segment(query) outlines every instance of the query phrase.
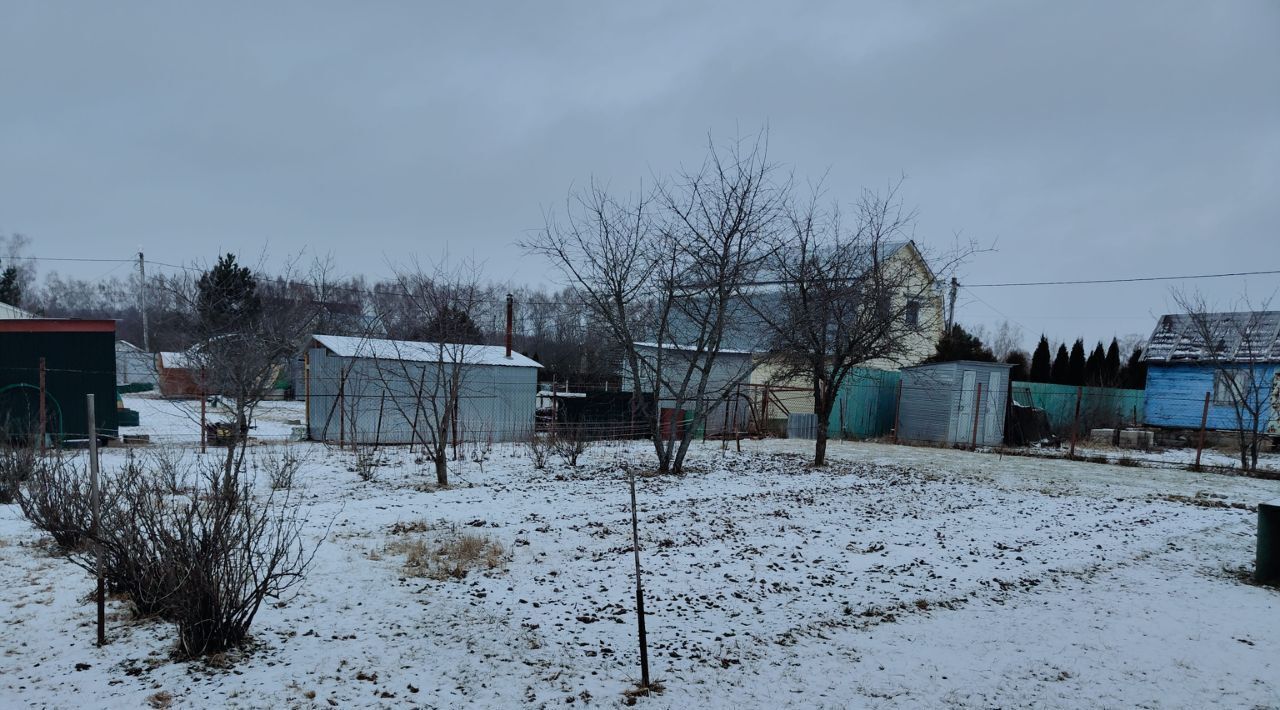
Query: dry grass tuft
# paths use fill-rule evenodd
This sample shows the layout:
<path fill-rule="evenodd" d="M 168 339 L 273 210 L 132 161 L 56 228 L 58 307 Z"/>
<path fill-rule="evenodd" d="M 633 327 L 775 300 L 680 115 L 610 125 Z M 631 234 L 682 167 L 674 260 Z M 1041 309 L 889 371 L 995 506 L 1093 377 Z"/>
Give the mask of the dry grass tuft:
<path fill-rule="evenodd" d="M 508 552 L 501 543 L 487 535 L 461 532 L 456 525 L 441 525 L 428 528 L 425 524 L 413 524 L 402 526 L 398 524 L 392 532 L 406 536 L 390 541 L 387 546 L 387 553 L 405 556 L 404 570 L 411 575 L 440 580 L 463 579 L 472 571 L 499 570 L 508 560 Z"/>

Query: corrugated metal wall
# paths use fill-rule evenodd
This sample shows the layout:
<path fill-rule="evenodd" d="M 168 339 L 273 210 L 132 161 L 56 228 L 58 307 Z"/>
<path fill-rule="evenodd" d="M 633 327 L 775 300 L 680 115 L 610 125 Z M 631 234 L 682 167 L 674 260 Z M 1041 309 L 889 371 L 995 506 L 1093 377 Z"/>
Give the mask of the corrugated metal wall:
<path fill-rule="evenodd" d="M 898 439 L 905 441 L 957 444 L 996 445 L 1003 442 L 1003 429 L 1008 393 L 1008 365 L 966 362 L 950 362 L 907 368 L 902 371 L 902 388 Z"/>
<path fill-rule="evenodd" d="M 433 402 L 429 392 L 444 391 L 447 381 L 437 382 L 439 371 L 436 364 L 337 357 L 320 347 L 308 351 L 308 425 L 310 438 L 337 442 L 341 425 L 343 440 L 364 443 L 398 444 L 413 443 L 415 430 L 425 432 L 443 412 L 444 396 Z M 533 433 L 536 386 L 536 367 L 466 365 L 459 400 L 457 439 L 465 441 L 521 441 L 529 438 Z"/>
<path fill-rule="evenodd" d="M 79 439 L 87 437 L 86 393 L 95 393 L 95 423 L 99 434 L 115 437 L 118 433 L 118 421 L 116 405 L 115 332 L 0 332 L 0 426 L 7 420 L 14 429 L 38 427 L 39 385 L 39 358 L 46 358 L 46 414 L 48 436 L 55 438 Z"/>

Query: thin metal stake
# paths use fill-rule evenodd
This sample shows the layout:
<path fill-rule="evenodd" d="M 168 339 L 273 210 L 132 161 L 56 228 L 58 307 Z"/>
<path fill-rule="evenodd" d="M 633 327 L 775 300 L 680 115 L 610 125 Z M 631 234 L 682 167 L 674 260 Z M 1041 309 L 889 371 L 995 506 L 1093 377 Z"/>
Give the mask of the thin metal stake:
<path fill-rule="evenodd" d="M 102 559 L 102 547 L 100 541 L 100 505 L 101 499 L 99 481 L 99 463 L 95 416 L 95 394 L 87 393 L 87 415 L 91 480 L 92 522 L 92 535 L 95 551 L 95 567 L 97 578 L 96 600 L 97 608 L 97 642 L 99 646 L 105 645 L 105 588 Z"/>
<path fill-rule="evenodd" d="M 649 689 L 650 683 L 644 604 L 641 575 L 642 572 L 639 553 L 638 528 L 635 476 L 634 468 L 627 466 L 630 488 L 633 540 L 633 547 L 636 575 L 637 624 L 641 666 L 641 689 Z"/>

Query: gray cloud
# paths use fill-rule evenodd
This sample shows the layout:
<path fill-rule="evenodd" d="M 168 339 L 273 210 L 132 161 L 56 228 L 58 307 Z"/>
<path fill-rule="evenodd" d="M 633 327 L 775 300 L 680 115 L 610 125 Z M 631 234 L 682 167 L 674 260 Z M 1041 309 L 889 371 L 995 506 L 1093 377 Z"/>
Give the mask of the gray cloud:
<path fill-rule="evenodd" d="M 770 125 L 772 154 L 804 176 L 830 172 L 828 189 L 838 199 L 906 173 L 905 199 L 920 210 L 918 239 L 945 248 L 956 231 L 999 248 L 970 261 L 963 276 L 970 283 L 1247 270 L 1280 265 L 1280 4 L 1238 2 L 874 4 L 605 4 L 235 3 L 116 3 L 8 3 L 0 29 L 0 230 L 28 233 L 37 255 L 123 256 L 140 244 L 161 261 L 208 259 L 218 250 L 333 253 L 346 271 L 378 275 L 409 256 L 476 255 L 494 278 L 544 282 L 548 273 L 513 246 L 571 186 L 595 175 L 622 189 L 700 158 L 708 131 L 721 139 Z M 992 323 L 1010 315 L 1032 334 L 1097 339 L 1151 328 L 1150 314 L 1167 309 L 1168 283 L 1124 287 L 976 290 L 962 299 L 961 321 Z M 1218 301 L 1270 294 L 1280 278 L 1198 283 Z"/>

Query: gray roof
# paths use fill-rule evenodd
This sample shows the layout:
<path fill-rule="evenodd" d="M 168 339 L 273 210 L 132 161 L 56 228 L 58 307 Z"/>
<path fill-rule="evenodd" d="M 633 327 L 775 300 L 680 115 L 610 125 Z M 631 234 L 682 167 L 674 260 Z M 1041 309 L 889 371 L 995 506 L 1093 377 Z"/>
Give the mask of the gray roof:
<path fill-rule="evenodd" d="M 1280 311 L 1256 311 L 1246 312 L 1209 313 L 1201 315 L 1181 314 L 1168 314 L 1160 318 L 1143 354 L 1144 361 L 1151 363 L 1200 362 L 1280 362 Z M 1207 331 L 1209 344 L 1204 336 Z"/>

